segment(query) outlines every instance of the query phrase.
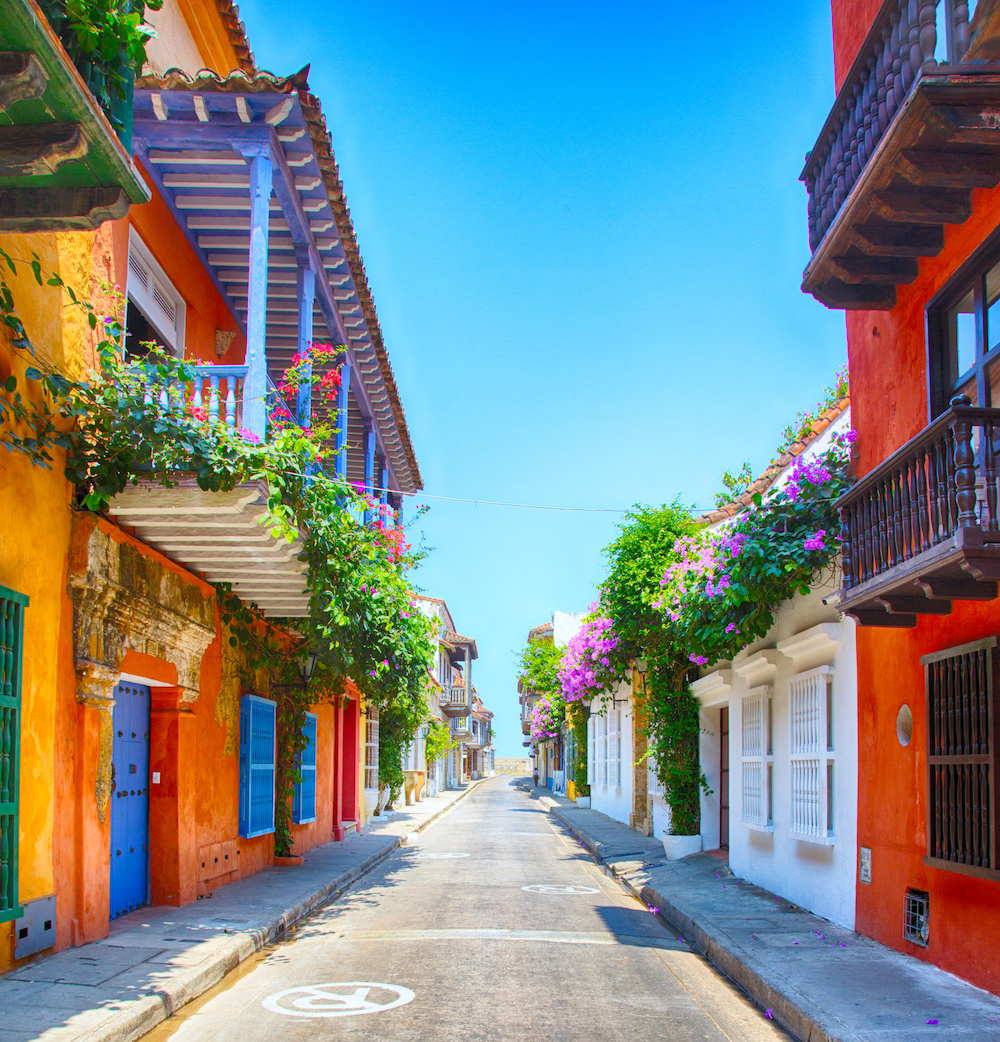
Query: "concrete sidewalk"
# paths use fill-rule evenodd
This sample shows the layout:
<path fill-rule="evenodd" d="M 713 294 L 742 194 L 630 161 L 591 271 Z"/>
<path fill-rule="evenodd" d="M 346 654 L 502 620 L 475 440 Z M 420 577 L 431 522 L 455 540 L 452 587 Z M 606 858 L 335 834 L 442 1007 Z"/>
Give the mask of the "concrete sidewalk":
<path fill-rule="evenodd" d="M 285 929 L 333 897 L 454 806 L 481 783 L 477 781 L 393 813 L 388 821 L 306 853 L 303 866 L 268 869 L 217 890 L 212 897 L 180 908 L 147 907 L 113 921 L 108 938 L 35 961 L 0 978 L 0 1042 L 125 1042 L 138 1038 L 183 1005 L 202 994 Z"/>
<path fill-rule="evenodd" d="M 662 844 L 602 814 L 529 785 L 525 788 L 646 905 L 657 909 L 691 946 L 699 950 L 801 1042 L 883 1042 L 1000 1040 L 1000 999 L 943 971 L 820 918 L 760 888 L 734 877 L 726 864 L 705 853 L 672 862 L 666 860 Z"/>

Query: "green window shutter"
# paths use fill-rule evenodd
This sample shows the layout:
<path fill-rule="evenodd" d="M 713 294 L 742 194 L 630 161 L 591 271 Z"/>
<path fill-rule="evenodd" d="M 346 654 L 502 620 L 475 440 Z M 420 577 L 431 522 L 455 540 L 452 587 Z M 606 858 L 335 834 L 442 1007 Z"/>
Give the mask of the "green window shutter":
<path fill-rule="evenodd" d="M 23 637 L 23 613 L 29 602 L 27 596 L 0 586 L 0 923 L 20 917 L 22 911 L 18 902 L 19 756 L 20 708 Z"/>

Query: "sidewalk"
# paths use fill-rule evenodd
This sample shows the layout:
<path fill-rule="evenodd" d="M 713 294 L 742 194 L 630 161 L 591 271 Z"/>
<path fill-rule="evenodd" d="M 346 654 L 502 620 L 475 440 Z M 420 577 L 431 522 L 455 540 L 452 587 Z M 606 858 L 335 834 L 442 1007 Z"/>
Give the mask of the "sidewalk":
<path fill-rule="evenodd" d="M 909 1042 L 924 1039 L 946 1042 L 1000 1040 L 1000 999 L 952 975 L 811 914 L 766 891 L 734 877 L 726 864 L 705 853 L 672 862 L 666 861 L 662 844 L 608 817 L 541 789 L 532 789 L 529 783 L 525 788 L 647 906 L 657 908 L 691 946 L 704 954 L 788 1031 L 803 1042 Z"/>
<path fill-rule="evenodd" d="M 147 907 L 113 921 L 108 938 L 37 960 L 0 978 L 0 1042 L 128 1042 L 141 1036 L 180 1007 L 198 997 L 283 930 L 331 898 L 407 842 L 407 837 L 424 829 L 480 784 L 482 779 L 393 813 L 389 822 L 307 852 L 302 867 L 268 869 L 217 890 L 212 897 L 179 908 Z"/>

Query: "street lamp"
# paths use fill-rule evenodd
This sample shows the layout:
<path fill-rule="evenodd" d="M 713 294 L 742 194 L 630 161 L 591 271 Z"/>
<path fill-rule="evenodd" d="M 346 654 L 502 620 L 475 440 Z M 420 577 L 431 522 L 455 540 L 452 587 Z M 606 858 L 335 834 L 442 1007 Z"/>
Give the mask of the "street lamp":
<path fill-rule="evenodd" d="M 318 658 L 315 652 L 307 648 L 297 657 L 296 665 L 303 688 L 307 686 L 313 677 Z"/>

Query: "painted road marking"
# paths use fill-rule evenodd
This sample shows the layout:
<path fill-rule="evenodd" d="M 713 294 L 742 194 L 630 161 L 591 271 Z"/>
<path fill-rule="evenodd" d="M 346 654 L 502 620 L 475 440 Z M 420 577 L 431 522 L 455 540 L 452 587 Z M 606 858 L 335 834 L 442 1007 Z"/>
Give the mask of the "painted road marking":
<path fill-rule="evenodd" d="M 421 853 L 416 855 L 416 859 L 445 859 L 469 857 L 471 855 L 467 853 L 428 853 Z"/>
<path fill-rule="evenodd" d="M 409 1003 L 415 997 L 414 992 L 404 987 L 370 982 L 333 982 L 316 985 L 295 987 L 269 996 L 262 1000 L 262 1005 L 269 1011 L 289 1016 L 309 1018 L 349 1016 L 385 1011 Z M 371 991 L 378 993 L 377 998 L 369 998 Z M 385 995 L 392 996 L 385 1001 L 379 1001 Z"/>
<path fill-rule="evenodd" d="M 346 942 L 379 941 L 487 940 L 543 942 L 554 943 L 598 945 L 613 945 L 617 944 L 685 951 L 691 951 L 686 943 L 668 938 L 615 933 L 503 929 L 444 929 L 430 930 L 348 931 L 335 939 Z"/>
<path fill-rule="evenodd" d="M 533 893 L 546 894 L 570 895 L 581 894 L 594 894 L 599 893 L 598 889 L 586 886 L 554 884 L 535 884 L 522 887 L 522 890 Z"/>
<path fill-rule="evenodd" d="M 514 831 L 508 834 L 520 836 L 537 836 L 556 837 L 557 833 L 545 833 L 521 831 Z"/>

